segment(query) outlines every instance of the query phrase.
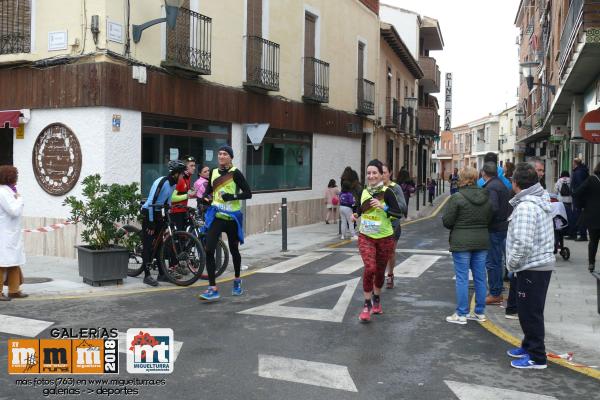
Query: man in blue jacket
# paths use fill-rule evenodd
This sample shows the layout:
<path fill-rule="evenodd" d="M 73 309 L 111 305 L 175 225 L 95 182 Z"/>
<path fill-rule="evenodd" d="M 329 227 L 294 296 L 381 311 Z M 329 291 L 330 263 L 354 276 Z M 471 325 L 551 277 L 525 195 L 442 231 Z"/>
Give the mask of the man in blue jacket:
<path fill-rule="evenodd" d="M 497 176 L 500 181 L 506 186 L 509 191 L 512 190 L 512 185 L 510 181 L 504 176 L 504 171 L 502 167 L 498 163 L 498 155 L 492 152 L 487 152 L 484 157 L 484 164 L 488 162 L 493 162 L 497 167 Z M 479 187 L 484 187 L 485 181 L 483 177 L 476 182 Z"/>
<path fill-rule="evenodd" d="M 582 208 L 580 203 L 577 199 L 573 199 L 573 221 L 577 222 L 570 227 L 570 236 L 564 238 L 578 241 L 587 241 L 587 230 L 583 223 L 579 222 L 580 216 L 582 212 Z M 583 183 L 589 177 L 589 171 L 587 166 L 579 158 L 575 158 L 573 162 L 573 170 L 571 176 L 571 193 L 574 193 Z"/>

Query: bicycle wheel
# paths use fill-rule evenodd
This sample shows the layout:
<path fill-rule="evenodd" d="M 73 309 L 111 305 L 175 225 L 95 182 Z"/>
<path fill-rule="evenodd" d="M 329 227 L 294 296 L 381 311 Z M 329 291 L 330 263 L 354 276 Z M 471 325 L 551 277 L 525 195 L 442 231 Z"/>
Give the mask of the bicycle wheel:
<path fill-rule="evenodd" d="M 132 225 L 124 225 L 119 230 L 120 237 L 119 242 L 123 243 L 129 250 L 129 258 L 127 276 L 134 277 L 140 275 L 144 269 L 142 253 L 142 240 L 141 229 Z"/>
<path fill-rule="evenodd" d="M 205 255 L 203 247 L 199 240 L 193 235 L 184 231 L 175 231 L 171 236 L 167 237 L 161 246 L 160 253 L 160 260 L 161 266 L 168 280 L 173 283 L 180 286 L 187 286 L 192 284 L 198 280 L 202 274 L 205 264 Z"/>
<path fill-rule="evenodd" d="M 223 241 L 224 240 L 219 239 L 216 249 L 215 254 L 215 264 L 216 268 L 215 275 L 217 277 L 221 276 L 226 270 L 228 265 L 229 259 L 229 253 L 228 249 Z"/>

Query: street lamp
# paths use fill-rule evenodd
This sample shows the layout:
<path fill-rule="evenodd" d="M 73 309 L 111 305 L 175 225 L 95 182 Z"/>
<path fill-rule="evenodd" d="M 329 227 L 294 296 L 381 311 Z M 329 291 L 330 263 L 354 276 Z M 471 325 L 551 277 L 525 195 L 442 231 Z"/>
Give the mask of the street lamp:
<path fill-rule="evenodd" d="M 414 97 L 405 97 L 404 101 L 406 109 L 407 108 L 411 108 L 414 110 L 417 106 L 418 102 L 418 98 Z"/>
<path fill-rule="evenodd" d="M 164 22 L 166 22 L 169 28 L 175 28 L 178 12 L 182 5 L 185 0 L 165 0 L 165 6 L 166 18 L 158 18 L 144 23 L 140 25 L 132 25 L 132 30 L 134 43 L 138 43 L 141 39 L 142 32 L 146 29 L 154 25 Z"/>
<path fill-rule="evenodd" d="M 534 70 L 539 66 L 539 62 L 533 61 L 531 62 L 525 62 L 520 64 L 521 71 L 526 81 L 528 89 L 531 90 L 533 87 L 535 85 L 549 88 L 550 91 L 554 96 L 557 88 L 553 85 L 541 83 L 534 83 Z"/>

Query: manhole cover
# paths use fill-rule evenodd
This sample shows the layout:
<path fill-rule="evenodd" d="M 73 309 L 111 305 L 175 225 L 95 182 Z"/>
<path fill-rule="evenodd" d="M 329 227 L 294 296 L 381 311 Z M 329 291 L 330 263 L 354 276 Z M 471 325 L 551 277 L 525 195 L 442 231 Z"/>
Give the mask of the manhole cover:
<path fill-rule="evenodd" d="M 42 283 L 51 282 L 52 280 L 51 278 L 37 277 L 25 277 L 24 280 L 24 284 L 38 284 Z"/>

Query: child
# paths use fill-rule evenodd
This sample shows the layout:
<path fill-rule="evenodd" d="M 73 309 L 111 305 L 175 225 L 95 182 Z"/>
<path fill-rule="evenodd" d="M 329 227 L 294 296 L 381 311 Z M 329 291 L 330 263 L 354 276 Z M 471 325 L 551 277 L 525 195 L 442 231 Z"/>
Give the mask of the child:
<path fill-rule="evenodd" d="M 339 203 L 339 197 L 340 191 L 338 188 L 335 180 L 331 179 L 329 182 L 328 187 L 325 192 L 325 202 L 327 211 L 326 218 L 326 224 L 329 224 L 330 215 L 333 214 L 334 223 L 337 223 L 337 211 Z"/>
<path fill-rule="evenodd" d="M 436 187 L 437 185 L 436 181 L 430 178 L 427 178 L 427 188 L 429 196 L 429 205 L 432 206 L 433 206 L 433 201 L 435 194 Z"/>

